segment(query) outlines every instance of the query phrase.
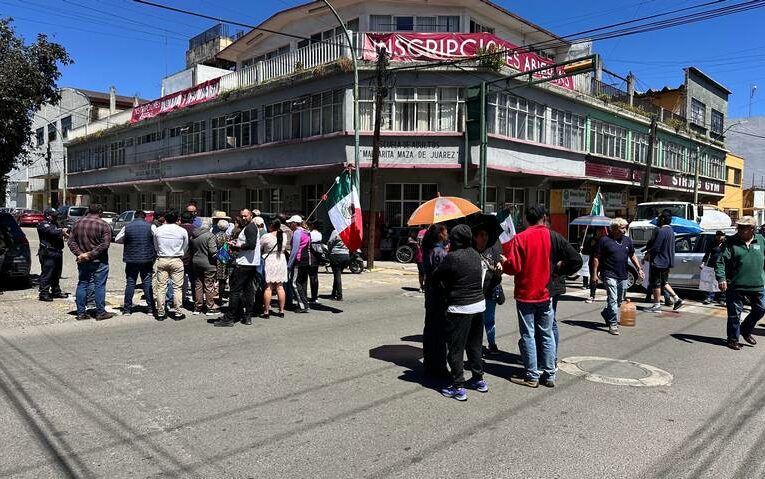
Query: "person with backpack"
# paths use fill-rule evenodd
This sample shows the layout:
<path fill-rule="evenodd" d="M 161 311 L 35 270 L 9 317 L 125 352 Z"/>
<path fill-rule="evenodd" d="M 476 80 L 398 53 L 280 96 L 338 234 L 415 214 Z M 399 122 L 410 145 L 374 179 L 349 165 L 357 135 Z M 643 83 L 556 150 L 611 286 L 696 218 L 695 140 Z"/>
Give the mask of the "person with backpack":
<path fill-rule="evenodd" d="M 202 313 L 205 306 L 207 315 L 217 314 L 215 303 L 215 288 L 217 268 L 217 257 L 218 249 L 215 235 L 206 226 L 201 226 L 193 231 L 190 242 L 193 272 L 195 283 L 195 304 L 193 314 L 197 315 Z"/>

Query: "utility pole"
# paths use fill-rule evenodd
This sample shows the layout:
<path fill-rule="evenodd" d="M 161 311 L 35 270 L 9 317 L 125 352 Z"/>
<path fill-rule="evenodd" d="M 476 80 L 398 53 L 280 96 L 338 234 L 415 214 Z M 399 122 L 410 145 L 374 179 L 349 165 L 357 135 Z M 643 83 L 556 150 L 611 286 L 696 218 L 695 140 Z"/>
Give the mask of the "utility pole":
<path fill-rule="evenodd" d="M 702 151 L 698 144 L 696 147 L 696 156 L 694 168 L 695 169 L 694 180 L 694 191 L 693 204 L 698 206 L 699 184 L 699 176 L 701 159 L 701 155 Z"/>
<path fill-rule="evenodd" d="M 51 168 L 51 164 L 52 156 L 50 144 L 50 135 L 47 142 L 46 160 L 47 172 L 46 177 L 44 181 L 45 187 L 45 198 L 43 202 L 42 208 L 43 210 L 47 209 L 45 205 L 47 203 L 50 207 L 51 191 L 50 186 Z M 50 123 L 48 127 L 50 129 Z"/>
<path fill-rule="evenodd" d="M 377 174 L 379 165 L 380 149 L 380 134 L 382 119 L 382 113 L 384 100 L 387 96 L 387 87 L 385 84 L 385 78 L 387 66 L 387 50 L 383 47 L 377 49 L 376 87 L 375 96 L 375 110 L 374 127 L 372 145 L 372 163 L 370 171 L 370 201 L 369 216 L 367 232 L 367 266 L 371 271 L 374 267 L 375 241 L 376 230 L 377 206 Z"/>
<path fill-rule="evenodd" d="M 486 213 L 485 209 L 486 205 L 487 178 L 487 155 L 488 137 L 486 116 L 487 86 L 485 81 L 480 84 L 480 123 L 479 166 L 479 207 L 482 213 Z"/>
<path fill-rule="evenodd" d="M 649 191 L 651 180 L 651 171 L 654 159 L 654 146 L 656 142 L 657 130 L 657 121 L 656 116 L 652 116 L 649 135 L 648 148 L 646 159 L 646 165 L 643 177 L 643 202 L 649 202 Z"/>

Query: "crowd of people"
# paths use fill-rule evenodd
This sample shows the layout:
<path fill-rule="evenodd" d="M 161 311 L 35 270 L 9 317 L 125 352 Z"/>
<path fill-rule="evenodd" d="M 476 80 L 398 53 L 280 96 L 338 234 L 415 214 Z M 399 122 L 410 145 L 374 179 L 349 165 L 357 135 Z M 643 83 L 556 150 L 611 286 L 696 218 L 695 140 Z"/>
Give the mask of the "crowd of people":
<path fill-rule="evenodd" d="M 514 292 L 520 335 L 518 345 L 525 373 L 510 378 L 511 382 L 534 388 L 540 385 L 554 388 L 560 339 L 557 323 L 558 300 L 566 290 L 566 278 L 582 268 L 582 256 L 560 235 L 549 228 L 548 218 L 544 207 L 536 205 L 525 210 L 526 228 L 504 245 L 488 242 L 491 225 L 456 225 L 450 230 L 444 225 L 433 225 L 418 237 L 422 248 L 418 255 L 421 285 L 425 293 L 425 321 L 423 333 L 423 358 L 425 375 L 448 384 L 441 392 L 444 396 L 462 401 L 467 399 L 467 389 L 488 392 L 488 385 L 483 376 L 483 357 L 498 352 L 496 340 L 495 307 L 505 301 L 501 278 L 503 274 L 514 276 Z M 622 304 L 625 300 L 628 281 L 628 264 L 632 263 L 640 281 L 648 274 L 649 305 L 644 312 L 657 313 L 663 310 L 662 298 L 675 311 L 685 304 L 669 283 L 669 273 L 675 262 L 675 234 L 671 226 L 671 212 L 663 212 L 658 219 L 659 224 L 646 248 L 643 262 L 639 261 L 632 241 L 626 234 L 628 222 L 621 218 L 614 218 L 605 232 L 596 234 L 591 246 L 589 303 L 594 299 L 597 284 L 603 284 L 607 298 L 601 316 L 609 333 L 618 337 Z M 752 345 L 757 344 L 751 330 L 765 314 L 765 238 L 755 233 L 756 224 L 752 216 L 737 220 L 737 233 L 729 238 L 720 230 L 704 259 L 704 265 L 714 267 L 721 294 L 725 294 L 728 317 L 727 346 L 735 350 L 740 349 L 739 336 Z M 751 305 L 751 311 L 742 323 L 740 319 L 745 301 Z M 482 350 L 484 330 L 489 348 Z M 710 293 L 705 303 L 710 303 L 717 293 Z M 469 369 L 471 379 L 465 380 L 465 366 Z"/>
<path fill-rule="evenodd" d="M 136 311 L 133 298 L 140 280 L 146 302 L 146 312 L 161 321 L 168 317 L 177 321 L 185 318 L 184 308 L 194 314 L 213 316 L 209 321 L 217 327 L 230 327 L 237 323 L 252 325 L 252 317 L 283 317 L 286 310 L 307 314 L 318 299 L 319 264 L 328 259 L 333 271 L 332 300 L 343 300 L 342 271 L 350 262 L 350 252 L 334 230 L 327 244 L 328 258 L 324 253 L 321 221 L 306 222 L 300 215 L 281 214 L 267 223 L 257 210 L 242 209 L 233 221 L 223 211 L 214 212 L 209 222 L 198 216 L 196 204 L 192 202 L 182 211 L 155 212 L 150 223 L 145 211 L 137 211 L 132 222 L 125 225 L 113 239 L 111 227 L 101 219 L 102 207 L 97 204 L 90 205 L 86 216 L 75 223 L 71 230 L 59 227 L 57 210 L 49 209 L 39 226 L 41 275 L 39 285 L 39 300 L 46 302 L 69 296 L 61 290 L 60 280 L 65 246 L 74 254 L 78 270 L 78 278 L 75 296 L 77 320 L 91 319 L 87 309 L 89 303 L 95 303 L 95 320 L 105 320 L 114 316 L 105 306 L 106 285 L 109 275 L 109 248 L 113 240 L 123 245 L 122 260 L 125 264 L 125 287 L 122 314 L 129 315 Z M 277 310 L 271 311 L 275 293 Z M 227 292 L 228 308 L 223 309 Z"/>

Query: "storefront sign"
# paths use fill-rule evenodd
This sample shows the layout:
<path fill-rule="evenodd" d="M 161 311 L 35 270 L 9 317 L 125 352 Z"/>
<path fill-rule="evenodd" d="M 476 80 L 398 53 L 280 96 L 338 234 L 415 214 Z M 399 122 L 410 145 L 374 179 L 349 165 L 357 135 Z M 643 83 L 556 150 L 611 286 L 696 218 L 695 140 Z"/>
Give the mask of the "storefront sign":
<path fill-rule="evenodd" d="M 562 195 L 563 208 L 588 208 L 592 206 L 592 200 L 590 190 L 564 189 Z"/>
<path fill-rule="evenodd" d="M 637 183 L 638 185 L 642 184 L 644 171 L 642 165 L 634 166 L 615 166 L 587 161 L 585 168 L 585 172 L 586 176 Z M 692 192 L 695 188 L 695 177 L 688 175 L 684 175 L 674 172 L 668 172 L 660 170 L 654 170 L 651 175 L 652 185 L 657 186 L 668 187 L 673 189 Z M 723 181 L 700 178 L 698 190 L 701 193 L 706 193 L 722 195 L 726 192 Z"/>
<path fill-rule="evenodd" d="M 217 97 L 220 90 L 220 78 L 209 80 L 194 87 L 174 93 L 140 106 L 134 107 L 130 122 L 135 123 L 165 113 L 208 101 Z"/>
<path fill-rule="evenodd" d="M 622 192 L 618 193 L 612 192 L 603 192 L 604 200 L 604 208 L 607 210 L 613 210 L 622 209 L 626 207 L 626 193 Z"/>
<path fill-rule="evenodd" d="M 388 140 L 380 142 L 380 160 L 392 163 L 457 163 L 459 160 L 459 146 L 444 146 L 438 141 L 416 140 Z M 371 162 L 372 156 L 372 147 L 361 147 L 360 154 L 363 161 Z"/>
<path fill-rule="evenodd" d="M 366 33 L 364 37 L 364 60 L 373 61 L 377 59 L 376 50 L 377 46 L 384 46 L 390 55 L 390 60 L 400 62 L 425 61 L 439 61 L 471 58 L 495 49 L 502 53 L 506 65 L 521 72 L 525 72 L 552 65 L 554 61 L 521 49 L 516 45 L 487 33 Z M 574 89 L 574 78 L 566 77 L 550 81 L 552 83 L 570 90 Z M 551 68 L 534 74 L 535 78 L 550 78 L 556 74 L 556 70 Z M 557 74 L 563 74 L 563 67 L 557 67 Z"/>

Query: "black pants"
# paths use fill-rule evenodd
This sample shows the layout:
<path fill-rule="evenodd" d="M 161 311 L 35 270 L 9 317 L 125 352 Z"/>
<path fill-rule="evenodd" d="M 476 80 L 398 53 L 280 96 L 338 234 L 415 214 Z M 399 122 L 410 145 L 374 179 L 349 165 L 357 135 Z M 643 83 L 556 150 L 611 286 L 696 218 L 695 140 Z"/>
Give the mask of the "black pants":
<path fill-rule="evenodd" d="M 446 306 L 442 297 L 437 290 L 426 286 L 425 301 L 425 317 L 423 333 L 423 364 L 425 374 L 437 379 L 446 379 L 448 376 L 448 371 L 446 367 L 446 358 L 447 354 L 445 330 L 446 312 Z"/>
<path fill-rule="evenodd" d="M 260 269 L 261 267 L 256 267 L 256 272 L 252 287 L 254 295 L 252 302 L 252 307 L 250 316 L 255 316 L 260 314 L 263 310 L 263 294 L 265 283 L 264 272 Z"/>
<path fill-rule="evenodd" d="M 301 311 L 308 311 L 308 302 L 306 288 L 307 288 L 308 272 L 308 265 L 296 266 L 293 269 L 290 280 L 290 288 L 292 291 L 292 295 L 296 308 Z"/>
<path fill-rule="evenodd" d="M 229 307 L 225 316 L 225 321 L 234 322 L 242 320 L 252 314 L 253 310 L 253 303 L 255 295 L 254 289 L 254 282 L 257 277 L 257 267 L 253 266 L 236 266 L 233 270 L 230 279 L 230 290 Z"/>
<path fill-rule="evenodd" d="M 54 294 L 61 293 L 60 284 L 60 278 L 62 273 L 63 257 L 59 251 L 58 253 L 48 253 L 39 257 L 41 268 L 41 273 L 39 279 L 39 294 Z"/>
<path fill-rule="evenodd" d="M 340 300 L 343 298 L 342 281 L 342 272 L 350 263 L 350 256 L 346 254 L 344 255 L 334 255 L 330 256 L 330 263 L 333 274 L 333 278 L 332 297 Z"/>
<path fill-rule="evenodd" d="M 447 361 L 449 365 L 453 385 L 461 388 L 465 381 L 464 376 L 464 357 L 467 352 L 468 366 L 472 372 L 472 378 L 477 380 L 483 378 L 483 366 L 481 349 L 483 336 L 483 312 L 472 314 L 447 313 L 445 327 L 446 331 L 447 355 Z"/>
<path fill-rule="evenodd" d="M 315 302 L 318 297 L 319 281 L 318 273 L 319 271 L 319 265 L 311 265 L 306 268 L 308 268 L 308 276 L 310 283 L 310 292 L 311 290 L 310 300 Z"/>

